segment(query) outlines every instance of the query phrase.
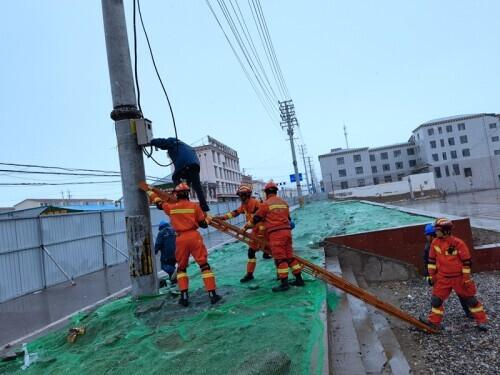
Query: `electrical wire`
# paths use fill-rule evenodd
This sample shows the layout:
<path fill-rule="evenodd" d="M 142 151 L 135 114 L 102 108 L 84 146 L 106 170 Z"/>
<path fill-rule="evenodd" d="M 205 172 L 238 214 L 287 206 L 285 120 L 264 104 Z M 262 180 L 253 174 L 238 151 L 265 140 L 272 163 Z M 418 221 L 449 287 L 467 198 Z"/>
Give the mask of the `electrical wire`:
<path fill-rule="evenodd" d="M 121 180 L 117 180 L 115 181 L 96 181 L 80 182 L 76 182 L 54 183 L 0 183 L 0 186 L 51 186 L 70 185 L 75 185 L 94 184 L 98 184 L 117 183 L 121 183 Z"/>

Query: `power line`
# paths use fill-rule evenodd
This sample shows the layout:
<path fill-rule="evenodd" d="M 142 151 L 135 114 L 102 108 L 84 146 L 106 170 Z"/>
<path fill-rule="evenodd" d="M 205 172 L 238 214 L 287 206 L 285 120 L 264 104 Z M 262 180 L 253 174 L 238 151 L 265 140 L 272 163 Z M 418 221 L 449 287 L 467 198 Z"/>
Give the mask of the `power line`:
<path fill-rule="evenodd" d="M 121 179 L 116 181 L 97 181 L 77 182 L 55 183 L 44 183 L 46 182 L 40 183 L 0 183 L 0 186 L 51 186 L 70 185 L 74 185 L 95 184 L 100 184 L 117 183 L 121 183 Z"/>

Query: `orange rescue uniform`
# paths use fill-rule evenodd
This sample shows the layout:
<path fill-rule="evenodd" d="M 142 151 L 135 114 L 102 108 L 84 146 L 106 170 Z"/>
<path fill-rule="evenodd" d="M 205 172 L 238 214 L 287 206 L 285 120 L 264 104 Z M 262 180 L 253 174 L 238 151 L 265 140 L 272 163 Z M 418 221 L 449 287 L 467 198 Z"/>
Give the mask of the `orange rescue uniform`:
<path fill-rule="evenodd" d="M 428 271 L 434 282 L 431 301 L 432 308 L 429 317 L 429 321 L 437 326 L 441 323 L 444 313 L 443 303 L 454 289 L 457 295 L 465 300 L 471 313 L 478 324 L 485 323 L 487 319 L 483 306 L 475 296 L 476 292 L 476 287 L 471 277 L 471 257 L 470 252 L 466 244 L 460 239 L 452 235 L 443 237 L 436 238 L 432 241 L 429 256 Z"/>
<path fill-rule="evenodd" d="M 237 209 L 227 213 L 224 216 L 225 219 L 230 219 L 238 216 L 241 214 L 245 214 L 246 223 L 244 228 L 250 228 L 252 229 L 251 233 L 253 237 L 260 238 L 264 239 L 265 235 L 265 227 L 263 223 L 258 223 L 254 225 L 253 220 L 254 215 L 258 210 L 262 204 L 258 200 L 250 196 L 246 201 L 241 204 Z M 259 250 L 259 245 L 257 241 L 251 241 L 249 245 L 248 259 L 247 264 L 247 274 L 253 274 L 255 270 L 256 266 L 256 261 L 255 252 Z"/>
<path fill-rule="evenodd" d="M 181 200 L 175 203 L 163 203 L 162 208 L 166 214 L 170 217 L 172 226 L 175 230 L 177 234 L 176 241 L 176 258 L 178 265 L 177 281 L 180 291 L 187 291 L 189 286 L 188 277 L 186 270 L 188 265 L 189 257 L 191 254 L 200 267 L 205 288 L 208 292 L 216 290 L 215 277 L 207 261 L 208 254 L 201 235 L 198 231 L 199 223 L 205 220 L 205 215 L 197 203 L 186 200 Z"/>
<path fill-rule="evenodd" d="M 294 275 L 301 275 L 301 265 L 293 258 L 292 237 L 290 223 L 290 216 L 288 203 L 274 194 L 269 194 L 268 198 L 261 205 L 255 216 L 259 218 L 263 219 L 266 231 L 266 236 L 276 265 L 279 278 L 282 279 L 288 278 L 288 268 L 290 267 Z"/>

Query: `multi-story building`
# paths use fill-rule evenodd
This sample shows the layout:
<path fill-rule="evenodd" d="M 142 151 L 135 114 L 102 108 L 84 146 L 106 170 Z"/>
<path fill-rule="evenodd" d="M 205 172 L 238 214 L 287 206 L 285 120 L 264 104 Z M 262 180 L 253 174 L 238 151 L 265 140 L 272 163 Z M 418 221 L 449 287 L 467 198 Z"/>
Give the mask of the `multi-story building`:
<path fill-rule="evenodd" d="M 67 199 L 62 198 L 58 199 L 26 199 L 14 205 L 14 210 L 21 210 L 33 208 L 37 207 L 60 206 L 102 206 L 113 205 L 116 203 L 112 200 L 106 199 L 105 198 L 99 199 Z"/>
<path fill-rule="evenodd" d="M 235 150 L 211 137 L 207 136 L 208 143 L 205 145 L 194 147 L 200 161 L 200 179 L 205 192 L 205 196 L 209 202 L 231 200 L 237 199 L 236 192 L 241 182 L 241 176 L 238 153 Z"/>
<path fill-rule="evenodd" d="M 332 149 L 330 153 L 319 156 L 324 188 L 329 191 L 402 180 L 404 176 L 422 171 L 434 171 L 437 189 L 455 192 L 496 188 L 500 187 L 500 123 L 498 114 L 482 114 L 457 116 L 430 121 L 422 124 L 415 129 L 408 142 L 374 148 L 342 149 Z"/>

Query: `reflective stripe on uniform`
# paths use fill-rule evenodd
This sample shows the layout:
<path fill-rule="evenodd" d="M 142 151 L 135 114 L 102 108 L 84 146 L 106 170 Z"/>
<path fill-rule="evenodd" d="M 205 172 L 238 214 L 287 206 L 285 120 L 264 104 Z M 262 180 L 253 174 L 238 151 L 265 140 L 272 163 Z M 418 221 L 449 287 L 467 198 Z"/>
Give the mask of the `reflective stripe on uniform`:
<path fill-rule="evenodd" d="M 434 246 L 434 250 L 439 254 L 443 253 L 442 252 L 441 248 L 438 246 Z"/>
<path fill-rule="evenodd" d="M 248 263 L 256 263 L 257 262 L 256 258 L 249 258 L 248 261 Z"/>
<path fill-rule="evenodd" d="M 226 216 L 228 219 L 234 218 L 233 217 L 232 213 L 227 213 Z"/>
<path fill-rule="evenodd" d="M 469 307 L 469 309 L 471 313 L 475 313 L 479 312 L 484 311 L 482 304 L 481 306 L 477 307 Z"/>
<path fill-rule="evenodd" d="M 444 313 L 443 311 L 436 308 L 433 308 L 431 309 L 432 313 L 440 315 L 443 315 Z"/>
<path fill-rule="evenodd" d="M 203 279 L 208 278 L 214 277 L 214 273 L 212 272 L 204 272 L 203 271 L 202 276 Z"/>
<path fill-rule="evenodd" d="M 187 209 L 174 209 L 170 210 L 170 214 L 182 214 L 195 213 L 195 209 L 194 208 L 191 208 Z"/>
<path fill-rule="evenodd" d="M 278 274 L 288 274 L 288 267 L 286 268 L 278 268 L 277 270 Z"/>
<path fill-rule="evenodd" d="M 428 264 L 427 267 L 429 269 L 436 269 L 437 268 L 435 264 Z"/>
<path fill-rule="evenodd" d="M 469 274 L 471 273 L 471 269 L 469 268 L 462 268 L 462 273 L 466 273 Z"/>
<path fill-rule="evenodd" d="M 284 209 L 288 208 L 288 206 L 284 204 L 277 204 L 275 205 L 270 205 L 269 208 L 270 210 L 279 209 Z"/>
<path fill-rule="evenodd" d="M 301 270 L 301 268 L 302 268 L 300 264 L 296 264 L 291 267 L 293 271 L 294 270 Z"/>
<path fill-rule="evenodd" d="M 177 272 L 177 279 L 183 278 L 187 277 L 187 273 L 183 272 L 179 272 L 178 274 Z"/>

